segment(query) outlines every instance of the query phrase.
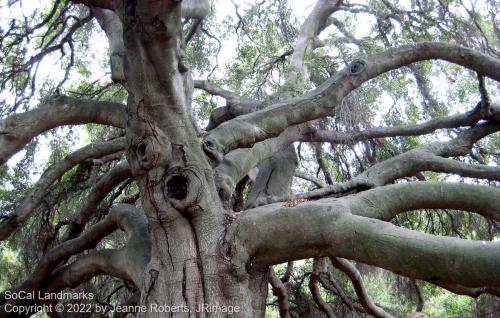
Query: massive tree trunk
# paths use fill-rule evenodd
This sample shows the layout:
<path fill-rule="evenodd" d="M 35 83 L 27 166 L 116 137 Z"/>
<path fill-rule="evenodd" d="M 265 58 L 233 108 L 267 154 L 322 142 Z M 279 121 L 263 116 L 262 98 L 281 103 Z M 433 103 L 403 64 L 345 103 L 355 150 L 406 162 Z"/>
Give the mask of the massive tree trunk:
<path fill-rule="evenodd" d="M 222 308 L 211 306 L 238 306 L 240 313 L 235 316 L 248 316 L 252 311 L 250 292 L 243 268 L 237 268 L 225 258 L 227 252 L 222 239 L 230 218 L 223 208 L 216 189 L 210 164 L 203 152 L 188 113 L 192 90 L 192 80 L 183 58 L 180 23 L 181 15 L 181 6 L 178 2 L 126 1 L 123 8 L 118 8 L 123 14 L 123 36 L 126 53 L 124 63 L 124 76 L 129 95 L 127 106 L 128 119 L 126 133 L 128 145 L 127 156 L 134 177 L 140 188 L 142 207 L 149 221 L 152 241 L 150 262 L 145 269 L 141 290 L 141 303 L 151 309 L 143 316 L 150 317 L 165 317 L 162 306 L 172 306 L 185 313 L 174 314 L 177 317 L 206 317 L 221 313 Z"/>

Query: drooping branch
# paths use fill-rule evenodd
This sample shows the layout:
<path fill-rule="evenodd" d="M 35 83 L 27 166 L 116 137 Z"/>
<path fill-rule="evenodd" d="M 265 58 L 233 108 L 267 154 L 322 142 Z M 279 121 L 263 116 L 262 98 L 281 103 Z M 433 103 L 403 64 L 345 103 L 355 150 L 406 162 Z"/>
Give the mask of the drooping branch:
<path fill-rule="evenodd" d="M 475 125 L 481 118 L 481 110 L 479 106 L 466 113 L 436 118 L 429 121 L 411 126 L 382 127 L 356 132 L 336 132 L 316 129 L 310 125 L 303 124 L 289 127 L 282 132 L 279 136 L 256 143 L 253 147 L 234 150 L 227 154 L 216 169 L 217 175 L 217 186 L 225 193 L 231 194 L 236 184 L 254 167 L 264 160 L 296 141 L 343 143 L 352 144 L 359 141 L 375 138 L 416 135 L 425 134 L 443 128 L 455 128 Z M 374 185 L 383 185 L 402 177 L 411 175 L 421 171 L 429 170 L 438 172 L 453 173 L 469 177 L 492 179 L 498 179 L 499 168 L 480 165 L 470 165 L 458 161 L 446 159 L 439 156 L 458 156 L 467 154 L 477 140 L 500 129 L 497 124 L 482 124 L 465 131 L 453 140 L 446 142 L 438 142 L 415 149 L 375 165 L 346 183 L 330 185 L 307 193 L 294 196 L 295 199 L 312 198 L 317 198 L 332 194 L 344 192 L 363 185 L 370 187 Z M 292 198 L 284 197 L 282 198 L 268 198 L 258 204 L 287 200 Z M 499 116 L 498 107 L 495 107 L 494 117 Z"/>
<path fill-rule="evenodd" d="M 417 280 L 413 279 L 411 280 L 411 284 L 415 290 L 415 291 L 417 298 L 417 303 L 415 311 L 417 312 L 421 312 L 423 309 L 425 301 L 422 289 L 420 285 Z"/>
<path fill-rule="evenodd" d="M 278 278 L 274 270 L 270 267 L 269 274 L 269 282 L 271 286 L 273 294 L 277 297 L 278 302 L 279 312 L 280 318 L 290 318 L 290 307 L 286 287 L 282 281 Z"/>
<path fill-rule="evenodd" d="M 313 140 L 318 141 L 343 144 L 353 144 L 360 141 L 370 139 L 391 137 L 414 136 L 427 134 L 435 131 L 439 129 L 450 128 L 455 128 L 475 125 L 482 117 L 483 119 L 479 105 L 469 112 L 455 115 L 434 118 L 424 123 L 413 125 L 386 127 L 377 127 L 355 132 L 339 132 L 327 130 L 318 130 L 314 132 Z M 500 123 L 500 106 L 496 106 L 493 119 Z"/>
<path fill-rule="evenodd" d="M 456 174 L 465 177 L 481 178 L 493 180 L 499 180 L 500 174 L 499 167 L 464 163 L 454 160 L 443 158 L 446 157 L 463 156 L 469 153 L 476 142 L 487 135 L 494 133 L 500 130 L 500 125 L 496 123 L 483 123 L 461 132 L 456 138 L 446 142 L 437 142 L 430 144 L 411 150 L 389 159 L 376 164 L 357 176 L 346 182 L 332 185 L 305 193 L 295 195 L 291 197 L 282 197 L 268 198 L 259 204 L 282 201 L 293 199 L 314 199 L 334 195 L 341 196 L 347 194 L 346 192 L 354 190 L 359 187 L 368 188 L 382 186 L 394 181 L 399 178 L 414 175 L 422 171 L 430 171 Z"/>
<path fill-rule="evenodd" d="M 350 212 L 369 210 L 373 204 L 370 200 L 356 201 L 355 205 L 352 198 L 312 201 L 288 208 L 281 204 L 273 204 L 242 212 L 237 220 L 229 227 L 226 238 L 231 247 L 233 261 L 257 268 L 293 260 L 325 255 L 351 259 L 393 271 L 405 276 L 437 283 L 444 282 L 470 287 L 491 287 L 500 286 L 500 279 L 498 269 L 500 243 L 496 242 L 475 241 L 430 235 L 398 227 L 383 221 L 351 214 Z M 484 201 L 477 200 L 470 189 L 462 184 L 450 184 L 450 190 L 463 187 L 459 192 L 469 199 L 469 205 L 461 208 L 498 217 L 498 211 L 500 190 L 492 188 L 484 189 L 478 186 L 479 191 L 492 191 L 488 199 Z M 412 208 L 456 208 L 455 195 L 449 192 L 441 191 L 441 201 L 430 201 L 422 195 L 414 194 L 422 202 L 418 207 L 416 203 Z M 401 207 L 391 206 L 395 209 L 404 207 L 402 202 Z M 447 185 L 442 184 L 442 188 L 446 189 Z M 466 195 L 464 189 L 469 190 Z"/>
<path fill-rule="evenodd" d="M 333 266 L 340 270 L 347 275 L 351 282 L 361 304 L 368 314 L 378 318 L 394 318 L 394 316 L 388 313 L 374 303 L 369 295 L 368 295 L 361 278 L 361 275 L 354 265 L 348 261 L 344 259 L 331 257 L 330 259 Z"/>
<path fill-rule="evenodd" d="M 72 168 L 76 165 L 92 158 L 98 158 L 115 153 L 125 148 L 125 137 L 114 139 L 114 140 L 88 145 L 76 151 L 69 155 L 64 159 L 48 169 L 44 172 L 31 191 L 23 200 L 19 207 L 17 207 L 13 214 L 0 222 L 0 241 L 8 238 L 17 228 L 23 224 L 40 203 L 42 201 L 50 186 Z"/>
<path fill-rule="evenodd" d="M 98 181 L 91 189 L 83 203 L 75 213 L 71 216 L 69 225 L 65 235 L 62 241 L 66 241 L 77 237 L 82 232 L 86 224 L 90 218 L 95 212 L 100 202 L 117 186 L 122 182 L 132 177 L 132 174 L 130 169 L 128 163 L 120 163 L 105 174 Z"/>
<path fill-rule="evenodd" d="M 64 242 L 49 251 L 34 269 L 32 276 L 19 286 L 11 290 L 16 291 L 59 291 L 68 287 L 74 287 L 98 274 L 107 274 L 119 277 L 131 282 L 141 287 L 143 270 L 149 261 L 151 243 L 147 221 L 143 213 L 131 205 L 121 204 L 112 208 L 104 219 L 92 227 L 80 237 Z M 102 250 L 88 254 L 71 264 L 60 268 L 54 272 L 55 268 L 64 260 L 71 256 L 86 250 L 92 249 L 105 237 L 119 228 L 127 234 L 127 243 L 123 248 L 116 250 Z M 0 297 L 0 304 L 4 304 L 6 300 L 3 293 Z M 0 310 L 0 317 L 6 317 L 10 314 Z"/>
<path fill-rule="evenodd" d="M 0 86 L 2 90 L 8 89 L 13 95 L 13 100 L 7 111 L 9 113 L 14 113 L 20 105 L 28 106 L 30 101 L 36 94 L 38 82 L 37 75 L 41 65 L 48 57 L 58 53 L 60 62 L 65 61 L 63 64 L 59 63 L 62 68 L 62 76 L 57 80 L 55 88 L 59 90 L 68 80 L 70 72 L 75 63 L 75 48 L 78 35 L 87 24 L 92 20 L 92 16 L 83 12 L 76 13 L 73 6 L 64 1 L 55 1 L 50 4 L 46 13 L 40 13 L 40 20 L 34 16 L 30 18 L 9 17 L 9 21 L 6 25 L 7 30 L 3 31 L 0 37 L 0 46 L 2 50 L 2 61 L 0 75 Z M 32 43 L 33 36 L 40 40 Z"/>
<path fill-rule="evenodd" d="M 134 206 L 126 204 L 119 204 L 111 209 L 108 215 L 103 222 L 114 223 L 115 229 L 119 228 L 125 232 L 127 236 L 127 243 L 123 248 L 115 250 L 102 250 L 94 251 L 78 259 L 74 262 L 66 266 L 59 269 L 51 275 L 49 284 L 45 291 L 49 292 L 57 292 L 69 288 L 73 288 L 95 276 L 104 274 L 118 277 L 127 281 L 133 282 L 136 287 L 142 286 L 143 275 L 143 271 L 150 259 L 150 252 L 151 244 L 147 221 L 143 213 L 137 210 Z"/>
<path fill-rule="evenodd" d="M 76 99 L 65 96 L 56 96 L 34 110 L 19 114 L 15 114 L 1 121 L 0 122 L 0 165 L 4 163 L 14 154 L 27 144 L 34 137 L 50 129 L 64 125 L 69 125 L 93 123 L 113 126 L 116 127 L 124 127 L 126 121 L 124 105 L 117 103 Z"/>
<path fill-rule="evenodd" d="M 500 61 L 471 49 L 445 43 L 423 42 L 393 49 L 366 59 L 355 61 L 314 90 L 300 97 L 275 104 L 256 112 L 238 117 L 222 124 L 211 131 L 204 141 L 204 150 L 214 158 L 219 157 L 233 149 L 241 147 L 248 147 L 257 142 L 277 135 L 289 126 L 332 114 L 341 101 L 346 95 L 365 82 L 385 72 L 419 61 L 433 59 L 439 59 L 455 63 L 479 72 L 495 80 L 500 82 Z"/>
<path fill-rule="evenodd" d="M 216 183 L 219 190 L 222 194 L 223 199 L 228 199 L 233 192 L 237 183 L 247 175 L 251 169 L 264 160 L 269 158 L 273 155 L 287 148 L 296 138 L 301 132 L 303 128 L 299 126 L 292 126 L 283 132 L 280 136 L 255 144 L 252 148 L 246 149 L 236 149 L 225 156 L 221 163 L 215 168 L 216 176 Z"/>
<path fill-rule="evenodd" d="M 289 195 L 294 173 L 297 167 L 297 157 L 294 146 L 287 146 L 292 142 L 286 142 L 276 139 L 276 152 L 271 156 L 265 155 L 272 153 L 266 148 L 271 145 L 264 145 L 263 149 L 253 149 L 252 156 L 244 161 L 248 164 L 255 160 L 260 163 L 257 178 L 247 198 L 246 206 L 253 206 L 268 196 L 280 196 Z M 306 65 L 306 53 L 311 52 L 314 45 L 314 41 L 321 31 L 326 20 L 335 10 L 340 1 L 334 0 L 318 0 L 300 28 L 297 38 L 291 51 L 290 63 L 287 69 L 284 84 L 281 89 L 272 96 L 272 99 L 287 98 L 297 95 L 297 92 L 303 92 L 309 79 L 308 67 Z M 232 188 L 221 189 L 219 186 L 220 190 L 232 192 Z M 288 53 L 286 52 L 277 59 L 285 58 Z M 272 62 L 268 68 L 270 71 L 273 67 Z M 240 172 L 246 170 L 244 167 Z M 235 176 L 230 176 L 230 179 Z"/>
<path fill-rule="evenodd" d="M 461 163 L 454 163 L 453 161 L 443 158 L 467 155 L 477 141 L 487 136 L 500 130 L 500 124 L 494 123 L 485 123 L 473 127 L 464 131 L 452 140 L 445 142 L 437 142 L 414 149 L 392 158 L 377 164 L 373 166 L 355 178 L 368 180 L 375 185 L 383 185 L 405 176 L 410 176 L 421 171 L 429 171 L 455 173 L 460 175 L 462 173 L 466 176 L 480 178 L 490 178 L 494 179 L 498 177 L 498 173 L 494 167 L 489 168 L 484 166 L 476 165 L 468 165 Z"/>
<path fill-rule="evenodd" d="M 314 184 L 318 187 L 321 188 L 327 186 L 324 181 L 319 178 L 316 177 L 300 171 L 296 171 L 295 173 L 295 177 L 308 181 L 312 182 Z"/>
<path fill-rule="evenodd" d="M 336 316 L 331 306 L 322 298 L 319 287 L 319 281 L 321 273 L 325 272 L 325 267 L 324 258 L 315 258 L 313 262 L 313 271 L 310 276 L 309 281 L 309 289 L 313 298 L 313 299 L 320 309 L 322 311 L 326 314 L 328 318 L 335 318 Z"/>

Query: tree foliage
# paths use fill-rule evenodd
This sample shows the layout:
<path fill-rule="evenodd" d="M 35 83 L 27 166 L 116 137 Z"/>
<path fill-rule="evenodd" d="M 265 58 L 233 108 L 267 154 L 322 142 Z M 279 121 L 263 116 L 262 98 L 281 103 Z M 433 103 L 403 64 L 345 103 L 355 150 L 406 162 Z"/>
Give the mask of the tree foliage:
<path fill-rule="evenodd" d="M 379 0 L 353 1 L 319 0 L 308 4 L 291 0 L 215 1 L 204 14 L 204 2 L 164 0 L 152 19 L 152 1 L 55 0 L 33 7 L 28 1 L 14 0 L 0 4 L 0 233 L 0 289 L 53 291 L 76 288 L 94 293 L 97 304 L 146 304 L 156 281 L 160 284 L 166 262 L 185 256 L 181 292 L 186 304 L 222 298 L 237 299 L 255 310 L 247 316 L 257 316 L 259 299 L 267 317 L 400 317 L 417 310 L 433 317 L 495 317 L 500 312 L 499 219 L 500 108 L 498 104 L 500 73 L 500 4 L 495 0 L 419 0 L 405 1 Z M 192 241 L 169 243 L 169 235 L 184 226 L 192 230 Z M 190 250 L 181 244 L 196 245 L 196 256 L 171 254 L 169 249 Z M 231 291 L 209 294 L 215 272 L 225 279 L 215 287 Z M 250 290 L 261 285 L 249 301 L 232 289 Z M 1 293 L 0 317 L 9 316 L 4 305 L 13 303 Z M 214 261 L 222 249 L 228 254 Z M 211 216 L 205 219 L 197 214 L 201 211 Z"/>

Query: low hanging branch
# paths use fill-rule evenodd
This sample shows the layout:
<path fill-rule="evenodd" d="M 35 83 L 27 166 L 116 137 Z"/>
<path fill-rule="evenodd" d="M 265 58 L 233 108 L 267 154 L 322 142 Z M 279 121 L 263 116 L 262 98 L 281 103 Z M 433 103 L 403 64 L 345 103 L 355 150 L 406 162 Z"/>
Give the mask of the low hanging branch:
<path fill-rule="evenodd" d="M 143 275 L 143 270 L 150 260 L 150 254 L 151 244 L 147 221 L 143 213 L 133 206 L 126 204 L 119 204 L 112 208 L 106 218 L 97 225 L 105 223 L 113 223 L 116 229 L 121 229 L 127 234 L 127 242 L 123 248 L 114 250 L 102 250 L 94 251 L 78 259 L 74 262 L 55 271 L 49 278 L 50 282 L 46 290 L 48 292 L 57 292 L 69 288 L 73 288 L 95 276 L 104 274 L 120 278 L 126 281 L 131 282 L 136 286 L 141 286 Z"/>
<path fill-rule="evenodd" d="M 304 203 L 288 208 L 275 203 L 242 212 L 228 230 L 226 237 L 228 244 L 234 245 L 235 254 L 231 259 L 247 265 L 250 257 L 252 266 L 256 268 L 298 259 L 326 255 L 345 258 L 358 261 L 397 272 L 401 275 L 436 283 L 442 282 L 470 287 L 479 287 L 498 286 L 500 282 L 497 278 L 499 258 L 495 252 L 500 246 L 498 242 L 475 241 L 430 235 L 398 227 L 386 222 L 373 219 L 383 213 L 386 207 L 391 211 L 408 211 L 425 208 L 450 209 L 458 208 L 498 218 L 500 191 L 490 187 L 460 184 L 436 183 L 434 190 L 429 183 L 386 186 L 371 190 L 347 198 L 322 200 Z M 397 187 L 404 189 L 406 196 L 393 195 L 389 205 L 365 199 L 356 200 L 357 196 L 364 195 L 373 191 L 385 191 L 392 193 Z M 244 251 L 237 248 L 242 242 L 246 242 Z M 453 272 L 447 269 L 450 262 L 454 263 Z M 368 211 L 376 211 L 380 207 L 381 211 L 378 215 Z M 478 198 L 475 193 L 485 193 Z"/>
<path fill-rule="evenodd" d="M 132 177 L 131 171 L 129 167 L 128 163 L 121 163 L 116 166 L 100 178 L 100 179 L 92 188 L 80 207 L 70 218 L 70 222 L 67 230 L 63 238 L 63 242 L 77 237 L 82 232 L 86 224 L 90 218 L 95 212 L 100 202 L 116 187 L 122 182 Z"/>
<path fill-rule="evenodd" d="M 150 258 L 151 241 L 146 218 L 142 212 L 137 210 L 133 205 L 121 204 L 112 208 L 106 218 L 92 227 L 80 237 L 64 242 L 49 251 L 36 267 L 31 277 L 17 287 L 10 291 L 39 291 L 56 292 L 68 288 L 75 287 L 97 275 L 105 274 L 117 277 L 133 283 L 137 286 L 141 286 L 143 270 Z M 93 249 L 102 239 L 119 228 L 127 234 L 127 242 L 123 248 L 115 250 L 100 250 L 89 253 L 70 264 L 53 271 L 62 261 L 85 250 Z M 6 304 L 7 300 L 2 292 L 0 296 L 0 305 Z M 21 305 L 22 300 L 10 300 L 9 303 L 13 305 Z M 0 310 L 0 317 L 8 317 L 10 313 Z"/>
<path fill-rule="evenodd" d="M 277 297 L 279 310 L 280 318 L 290 318 L 290 308 L 287 291 L 286 287 L 284 284 L 276 274 L 272 267 L 269 270 L 269 283 L 271 286 L 273 294 Z"/>
<path fill-rule="evenodd" d="M 332 307 L 326 302 L 323 299 L 320 292 L 319 285 L 320 274 L 325 271 L 325 267 L 324 258 L 315 258 L 313 262 L 313 271 L 310 276 L 309 281 L 309 289 L 314 300 L 320 309 L 322 311 L 326 314 L 328 318 L 335 318 L 336 316 L 334 312 Z"/>
<path fill-rule="evenodd" d="M 86 100 L 82 100 L 65 96 L 57 96 L 35 109 L 27 112 L 13 115 L 8 117 L 0 122 L 0 165 L 4 164 L 8 159 L 28 143 L 32 139 L 36 136 L 50 129 L 65 125 L 72 125 L 92 123 L 114 126 L 115 127 L 125 127 L 126 117 L 125 106 L 118 103 Z"/>
<path fill-rule="evenodd" d="M 369 295 L 368 295 L 361 278 L 361 275 L 354 265 L 348 261 L 340 258 L 334 258 L 330 258 L 330 259 L 333 266 L 340 270 L 347 275 L 351 282 L 361 304 L 367 313 L 377 318 L 395 318 L 394 316 L 388 313 L 374 303 Z"/>
<path fill-rule="evenodd" d="M 326 275 L 320 275 L 320 282 L 322 286 L 335 295 L 339 297 L 342 302 L 349 308 L 358 312 L 365 313 L 364 309 L 359 303 L 354 301 L 345 291 L 339 284 L 335 278 L 332 271 L 327 268 Z"/>
<path fill-rule="evenodd" d="M 18 227 L 22 225 L 31 214 L 42 201 L 50 186 L 72 168 L 78 164 L 93 158 L 98 158 L 121 151 L 125 148 L 125 137 L 113 140 L 89 145 L 82 148 L 69 155 L 64 159 L 48 169 L 44 172 L 33 188 L 13 214 L 0 222 L 0 241 L 8 238 Z"/>

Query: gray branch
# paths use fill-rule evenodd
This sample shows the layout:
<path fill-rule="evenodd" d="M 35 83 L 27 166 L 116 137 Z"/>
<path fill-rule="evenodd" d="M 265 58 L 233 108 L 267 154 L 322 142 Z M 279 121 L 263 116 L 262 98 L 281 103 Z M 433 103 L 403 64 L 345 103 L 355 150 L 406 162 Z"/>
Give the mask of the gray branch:
<path fill-rule="evenodd" d="M 380 205 L 378 201 L 373 201 L 374 194 L 364 199 L 355 199 L 368 191 L 351 197 L 313 201 L 304 203 L 291 207 L 281 204 L 272 204 L 242 212 L 237 220 L 228 228 L 226 240 L 234 253 L 231 257 L 232 262 L 243 266 L 259 268 L 292 260 L 321 256 L 341 257 L 380 267 L 408 277 L 439 283 L 456 284 L 468 287 L 500 287 L 500 276 L 498 272 L 500 242 L 476 241 L 437 236 L 413 231 L 395 226 L 387 222 L 374 219 L 374 213 L 366 212 L 382 209 L 377 216 L 383 215 L 382 220 L 392 217 L 386 211 L 408 211 L 425 208 L 434 209 L 461 209 L 499 219 L 500 189 L 483 186 L 461 184 L 435 183 L 418 183 L 387 186 L 369 191 L 384 191 L 394 194 L 390 204 Z"/>
<path fill-rule="evenodd" d="M 278 302 L 279 312 L 280 318 L 290 318 L 290 309 L 286 287 L 282 281 L 278 278 L 275 272 L 271 267 L 269 270 L 269 282 L 271 286 L 273 294 L 277 297 Z"/>
<path fill-rule="evenodd" d="M 351 282 L 358 297 L 359 301 L 367 313 L 377 318 L 395 318 L 394 316 L 388 313 L 374 303 L 369 295 L 368 295 L 361 278 L 361 275 L 354 265 L 345 259 L 337 258 L 330 258 L 332 265 L 346 274 Z"/>
<path fill-rule="evenodd" d="M 97 274 L 109 274 L 132 282 L 138 286 L 142 285 L 142 274 L 149 261 L 151 244 L 147 221 L 143 213 L 131 205 L 121 204 L 111 209 L 108 215 L 101 221 L 92 227 L 80 237 L 62 243 L 48 252 L 35 268 L 31 277 L 11 291 L 27 291 L 46 290 L 50 292 L 55 292 L 70 287 L 74 287 L 86 281 Z M 118 228 L 124 230 L 127 236 L 127 244 L 119 250 L 102 250 L 93 252 L 84 256 L 70 265 L 62 267 L 55 271 L 54 270 L 61 262 L 71 256 L 89 249 L 94 249 L 99 242 Z M 0 308 L 0 317 L 7 317 L 10 315 Z M 0 303 L 4 303 L 3 293 L 0 297 Z M 16 303 L 11 305 L 20 305 Z"/>
<path fill-rule="evenodd" d="M 363 189 L 385 185 L 400 178 L 414 175 L 422 171 L 429 171 L 456 174 L 464 177 L 468 177 L 493 180 L 500 180 L 500 168 L 493 166 L 470 164 L 444 158 L 467 155 L 477 141 L 486 136 L 500 130 L 500 124 L 494 123 L 483 123 L 464 131 L 455 138 L 446 142 L 437 142 L 414 149 L 374 165 L 349 181 L 332 185 L 305 193 L 287 197 L 270 197 L 259 203 L 260 205 L 268 203 L 297 199 L 315 199 L 331 195 L 341 196 L 360 187 Z"/>
<path fill-rule="evenodd" d="M 248 147 L 259 141 L 278 135 L 289 126 L 301 123 L 332 114 L 345 96 L 366 81 L 386 72 L 419 61 L 433 59 L 440 59 L 455 63 L 482 73 L 495 80 L 500 81 L 500 61 L 474 50 L 447 43 L 423 42 L 393 49 L 366 59 L 355 61 L 328 80 L 324 84 L 300 97 L 277 103 L 262 110 L 235 118 L 220 125 L 211 131 L 204 141 L 204 150 L 215 158 L 222 158 L 223 154 L 237 148 Z"/>
<path fill-rule="evenodd" d="M 100 202 L 117 186 L 122 182 L 132 177 L 131 169 L 129 167 L 128 163 L 120 163 L 101 177 L 97 183 L 93 186 L 77 211 L 71 216 L 68 228 L 64 236 L 63 241 L 67 241 L 76 237 L 83 231 L 86 224 L 90 218 L 95 212 Z"/>
<path fill-rule="evenodd" d="M 400 155 L 375 165 L 351 180 L 345 183 L 329 185 L 310 192 L 289 197 L 282 197 L 264 198 L 255 204 L 259 205 L 291 199 L 303 199 L 318 198 L 351 190 L 356 187 L 364 186 L 369 187 L 387 184 L 399 178 L 417 173 L 425 170 L 458 174 L 462 176 L 498 180 L 500 171 L 497 167 L 493 167 L 481 165 L 470 165 L 458 161 L 446 159 L 439 156 L 447 157 L 465 155 L 470 151 L 474 143 L 481 138 L 500 129 L 497 124 L 488 123 L 479 125 L 461 133 L 457 138 L 448 142 L 439 142 L 409 151 Z M 234 190 L 235 185 L 248 174 L 250 170 L 264 160 L 282 150 L 295 141 L 324 142 L 352 144 L 366 139 L 402 136 L 412 136 L 424 134 L 443 128 L 453 128 L 475 125 L 481 118 L 481 111 L 479 106 L 466 113 L 436 118 L 423 123 L 410 126 L 379 127 L 357 132 L 336 132 L 317 129 L 309 125 L 305 124 L 288 127 L 279 136 L 256 143 L 253 147 L 234 150 L 227 154 L 216 168 L 216 181 L 218 188 L 229 196 Z M 494 118 L 500 117 L 499 108 L 495 107 Z"/>
<path fill-rule="evenodd" d="M 136 287 L 142 286 L 143 272 L 150 259 L 150 254 L 151 244 L 147 221 L 143 213 L 133 206 L 126 204 L 119 204 L 111 209 L 109 213 L 102 222 L 107 223 L 112 223 L 115 229 L 121 229 L 127 234 L 127 242 L 123 248 L 114 250 L 100 250 L 94 251 L 78 259 L 74 262 L 57 270 L 50 278 L 50 283 L 47 289 L 48 292 L 57 292 L 69 288 L 74 288 L 94 276 L 104 274 L 121 278 L 127 281 L 133 282 Z"/>
<path fill-rule="evenodd" d="M 59 96 L 52 99 L 35 109 L 27 112 L 10 116 L 0 122 L 0 166 L 14 154 L 22 148 L 34 137 L 46 131 L 59 126 L 93 123 L 121 127 L 125 127 L 126 117 L 125 107 L 123 104 L 108 102 L 86 100 L 82 100 L 65 96 Z"/>
<path fill-rule="evenodd" d="M 310 277 L 308 286 L 314 301 L 321 311 L 325 313 L 328 318 L 335 318 L 336 316 L 334 312 L 332 307 L 322 298 L 318 284 L 320 279 L 320 274 L 325 271 L 325 267 L 324 258 L 315 258 L 313 262 L 313 271 Z"/>
<path fill-rule="evenodd" d="M 203 90 L 212 95 L 221 97 L 226 100 L 226 106 L 216 108 L 211 114 L 209 122 L 206 130 L 208 131 L 213 129 L 222 123 L 238 116 L 254 112 L 255 111 L 264 107 L 265 103 L 260 101 L 247 98 L 236 93 L 216 86 L 207 81 L 195 80 L 194 85 L 195 88 Z"/>
<path fill-rule="evenodd" d="M 201 19 L 205 17 L 209 13 L 210 9 L 210 1 L 208 0 L 183 0 L 181 4 L 181 14 L 183 17 L 190 18 Z"/>
<path fill-rule="evenodd" d="M 16 209 L 12 215 L 0 222 L 0 241 L 6 239 L 20 226 L 24 223 L 40 203 L 42 201 L 50 186 L 65 174 L 65 173 L 78 164 L 93 158 L 98 158 L 115 153 L 125 148 L 125 137 L 100 143 L 88 145 L 74 152 L 45 171 L 29 193 L 24 199 L 22 203 Z"/>

